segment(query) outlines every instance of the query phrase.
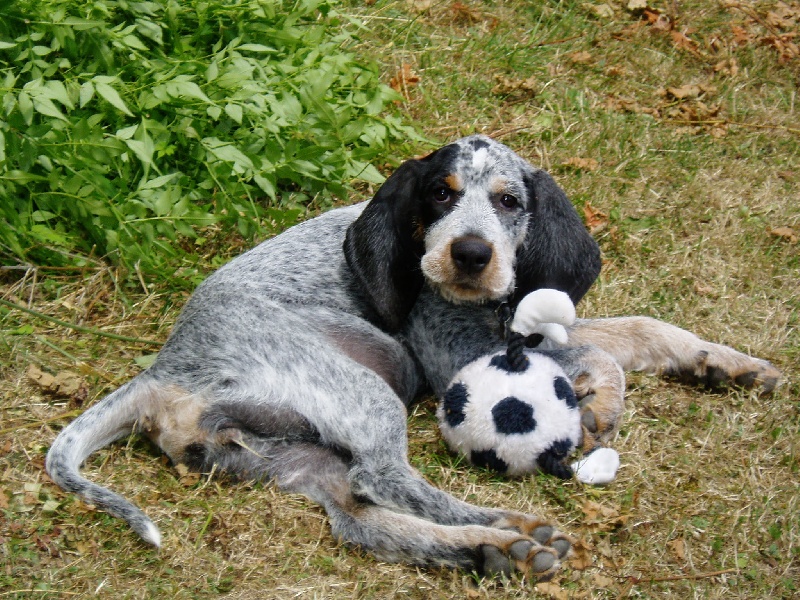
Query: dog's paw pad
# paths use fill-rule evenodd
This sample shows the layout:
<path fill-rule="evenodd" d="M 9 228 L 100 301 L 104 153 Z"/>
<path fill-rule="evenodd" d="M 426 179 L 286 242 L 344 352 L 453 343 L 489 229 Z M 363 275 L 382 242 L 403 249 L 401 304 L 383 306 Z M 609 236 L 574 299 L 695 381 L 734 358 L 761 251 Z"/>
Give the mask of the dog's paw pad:
<path fill-rule="evenodd" d="M 564 558 L 570 550 L 572 546 L 571 540 L 564 538 L 557 538 L 559 539 L 552 540 L 549 545 L 557 552 L 559 559 Z"/>
<path fill-rule="evenodd" d="M 530 561 L 530 567 L 533 573 L 539 577 L 550 574 L 555 570 L 557 563 L 557 555 L 554 553 L 543 550 L 535 554 Z"/>
<path fill-rule="evenodd" d="M 552 526 L 548 525 L 542 525 L 537 527 L 532 531 L 531 536 L 534 540 L 543 545 L 547 543 L 551 538 L 555 530 Z"/>
<path fill-rule="evenodd" d="M 481 549 L 483 557 L 483 572 L 487 575 L 496 576 L 500 575 L 505 576 L 509 576 L 513 570 L 512 564 L 508 557 L 497 547 L 489 545 L 484 545 Z"/>
<path fill-rule="evenodd" d="M 509 552 L 510 556 L 515 560 L 520 561 L 526 560 L 535 543 L 527 540 L 519 540 L 511 545 Z"/>

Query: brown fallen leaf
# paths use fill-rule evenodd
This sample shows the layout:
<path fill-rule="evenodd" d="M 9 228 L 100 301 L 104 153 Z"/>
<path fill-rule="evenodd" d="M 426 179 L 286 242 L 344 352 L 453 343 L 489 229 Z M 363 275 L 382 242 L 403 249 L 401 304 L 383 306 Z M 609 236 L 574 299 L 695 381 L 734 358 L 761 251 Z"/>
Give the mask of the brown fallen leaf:
<path fill-rule="evenodd" d="M 579 538 L 573 545 L 567 560 L 570 566 L 575 570 L 585 570 L 592 566 L 593 562 L 591 554 L 591 545 L 587 542 Z"/>
<path fill-rule="evenodd" d="M 562 166 L 569 167 L 579 170 L 594 171 L 599 168 L 599 164 L 597 160 L 590 158 L 571 157 L 562 164 Z"/>
<path fill-rule="evenodd" d="M 673 42 L 673 43 L 677 48 L 688 51 L 694 54 L 699 54 L 698 45 L 694 40 L 690 39 L 686 33 L 675 30 L 669 32 Z"/>
<path fill-rule="evenodd" d="M 615 583 L 613 579 L 599 573 L 592 574 L 592 582 L 594 586 L 601 589 L 605 589 L 611 587 Z"/>
<path fill-rule="evenodd" d="M 574 64 L 587 64 L 592 62 L 593 58 L 592 54 L 587 51 L 576 51 L 567 55 L 570 61 Z"/>
<path fill-rule="evenodd" d="M 450 7 L 450 9 L 454 14 L 456 20 L 469 23 L 476 23 L 485 19 L 482 14 L 477 8 L 470 6 L 456 0 Z"/>
<path fill-rule="evenodd" d="M 734 37 L 733 40 L 736 45 L 742 46 L 750 44 L 752 41 L 752 37 L 749 31 L 743 27 L 736 25 L 732 25 L 731 28 Z"/>
<path fill-rule="evenodd" d="M 400 68 L 390 81 L 389 84 L 393 89 L 402 95 L 408 100 L 409 98 L 409 89 L 418 85 L 420 81 L 420 77 L 412 70 L 411 65 L 407 63 L 403 63 Z"/>
<path fill-rule="evenodd" d="M 667 546 L 678 559 L 682 561 L 686 559 L 686 546 L 685 542 L 681 539 L 675 539 L 667 542 Z"/>
<path fill-rule="evenodd" d="M 783 2 L 778 2 L 774 10 L 768 12 L 765 19 L 767 24 L 776 29 L 783 30 L 789 30 L 796 29 L 797 25 L 800 21 L 800 8 L 796 7 L 790 6 Z"/>
<path fill-rule="evenodd" d="M 38 366 L 31 364 L 28 368 L 26 374 L 30 381 L 44 390 L 51 391 L 53 387 L 55 380 L 54 376 L 41 370 Z"/>
<path fill-rule="evenodd" d="M 670 87 L 660 93 L 663 95 L 676 99 L 696 98 L 703 96 L 711 96 L 717 94 L 717 87 L 708 83 L 699 83 L 697 84 L 688 84 L 678 87 Z"/>
<path fill-rule="evenodd" d="M 581 509 L 585 516 L 584 522 L 588 525 L 592 525 L 597 531 L 606 531 L 613 530 L 625 525 L 629 519 L 629 516 L 621 514 L 618 508 L 600 504 L 591 500 L 587 500 L 584 504 Z"/>
<path fill-rule="evenodd" d="M 770 230 L 770 234 L 774 236 L 779 237 L 788 241 L 791 243 L 798 243 L 798 234 L 790 227 L 778 227 Z"/>
<path fill-rule="evenodd" d="M 535 585 L 536 591 L 545 596 L 554 600 L 568 600 L 570 596 L 569 597 L 568 593 L 557 584 L 552 582 L 543 582 Z"/>
<path fill-rule="evenodd" d="M 583 208 L 585 223 L 587 228 L 592 235 L 604 229 L 609 223 L 608 215 L 594 208 L 590 203 L 586 203 Z"/>
<path fill-rule="evenodd" d="M 538 86 L 535 76 L 528 77 L 527 79 L 512 79 L 502 75 L 495 76 L 497 83 L 492 89 L 492 93 L 496 95 L 506 96 L 516 93 L 520 93 L 531 97 L 536 95 Z"/>
<path fill-rule="evenodd" d="M 648 8 L 648 0 L 629 0 L 626 5 L 626 9 L 631 12 L 636 12 L 643 11 Z"/>
<path fill-rule="evenodd" d="M 420 14 L 429 11 L 433 3 L 433 0 L 407 0 L 406 4 L 412 12 Z"/>

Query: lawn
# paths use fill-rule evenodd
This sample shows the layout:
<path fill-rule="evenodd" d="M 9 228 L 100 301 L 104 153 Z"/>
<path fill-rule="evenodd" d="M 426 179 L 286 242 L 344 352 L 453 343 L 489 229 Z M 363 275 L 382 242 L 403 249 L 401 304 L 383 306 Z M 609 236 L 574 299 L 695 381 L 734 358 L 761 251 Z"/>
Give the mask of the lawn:
<path fill-rule="evenodd" d="M 65 422 L 141 370 L 167 336 L 194 280 L 295 219 L 368 196 L 376 188 L 375 176 L 330 189 L 277 179 L 275 197 L 236 183 L 270 209 L 256 228 L 218 222 L 194 238 L 176 238 L 171 261 L 158 262 L 152 273 L 90 255 L 53 266 L 20 260 L 4 246 L 0 296 L 0 598 L 507 598 L 793 598 L 800 594 L 800 100 L 800 3 L 747 1 L 494 1 L 370 0 L 336 5 L 352 34 L 347 51 L 378 68 L 380 80 L 398 92 L 381 113 L 394 124 L 381 157 L 369 159 L 377 172 L 388 173 L 405 157 L 421 154 L 450 139 L 477 132 L 493 136 L 552 173 L 569 195 L 603 250 L 603 273 L 578 310 L 580 316 L 650 315 L 689 329 L 704 337 L 769 360 L 785 373 L 781 386 L 767 398 L 742 390 L 708 391 L 641 374 L 629 374 L 624 425 L 614 443 L 623 463 L 616 481 L 602 488 L 540 475 L 508 480 L 461 463 L 448 452 L 437 431 L 433 398 L 422 399 L 408 419 L 412 462 L 428 479 L 462 499 L 542 514 L 580 540 L 578 550 L 550 583 L 481 580 L 472 574 L 384 564 L 334 541 L 323 512 L 301 497 L 281 494 L 273 488 L 177 471 L 146 441 L 135 437 L 92 456 L 84 473 L 135 501 L 156 521 L 165 536 L 161 551 L 145 546 L 121 523 L 57 489 L 42 471 L 45 452 Z"/>

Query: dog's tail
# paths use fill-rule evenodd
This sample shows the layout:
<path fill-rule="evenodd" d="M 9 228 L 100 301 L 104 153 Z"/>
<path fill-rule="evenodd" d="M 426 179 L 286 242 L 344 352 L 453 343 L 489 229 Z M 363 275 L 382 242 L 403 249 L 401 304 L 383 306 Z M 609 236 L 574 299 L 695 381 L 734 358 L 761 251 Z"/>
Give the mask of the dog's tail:
<path fill-rule="evenodd" d="M 153 522 L 139 509 L 123 497 L 85 479 L 79 472 L 80 466 L 92 453 L 133 432 L 142 414 L 142 409 L 152 392 L 152 381 L 146 374 L 142 374 L 118 389 L 83 413 L 60 432 L 47 454 L 46 469 L 49 475 L 61 488 L 79 495 L 84 501 L 126 521 L 145 541 L 158 547 L 161 542 L 161 534 Z"/>

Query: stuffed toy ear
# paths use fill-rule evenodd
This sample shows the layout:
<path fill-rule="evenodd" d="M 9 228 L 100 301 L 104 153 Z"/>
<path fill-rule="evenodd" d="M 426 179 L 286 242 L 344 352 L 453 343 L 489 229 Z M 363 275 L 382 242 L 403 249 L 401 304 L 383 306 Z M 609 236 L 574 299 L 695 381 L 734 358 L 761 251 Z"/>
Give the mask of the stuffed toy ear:
<path fill-rule="evenodd" d="M 575 305 L 584 296 L 600 272 L 601 264 L 599 247 L 589 233 L 566 195 L 546 171 L 532 169 L 523 176 L 531 203 L 528 229 L 524 243 L 517 253 L 516 288 L 511 303 L 516 304 L 531 291 L 542 288 L 552 288 L 566 292 Z"/>
<path fill-rule="evenodd" d="M 417 190 L 425 159 L 405 161 L 384 183 L 356 221 L 348 229 L 343 249 L 348 264 L 361 288 L 387 327 L 393 331 L 398 330 L 410 311 L 423 284 L 423 277 L 419 268 L 419 262 L 424 249 L 421 239 L 415 239 L 414 230 L 418 225 L 416 221 L 418 197 Z"/>

